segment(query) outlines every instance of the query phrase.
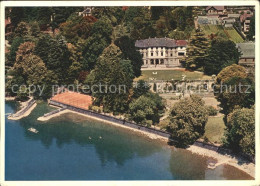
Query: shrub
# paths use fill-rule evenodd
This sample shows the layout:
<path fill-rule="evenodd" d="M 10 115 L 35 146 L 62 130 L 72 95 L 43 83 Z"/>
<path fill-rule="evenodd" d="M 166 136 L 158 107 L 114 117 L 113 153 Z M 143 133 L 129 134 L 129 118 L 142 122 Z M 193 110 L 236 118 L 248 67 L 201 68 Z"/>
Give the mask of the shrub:
<path fill-rule="evenodd" d="M 211 116 L 216 116 L 218 112 L 219 111 L 212 106 L 207 106 L 208 115 Z"/>
<path fill-rule="evenodd" d="M 151 120 L 154 122 L 152 123 L 158 123 L 161 116 L 161 114 L 164 110 L 165 107 L 162 99 L 158 94 L 150 93 L 145 94 L 147 95 L 143 95 L 136 99 L 132 101 L 129 105 L 129 109 L 128 114 L 129 112 L 129 118 L 137 123 L 144 124 L 146 124 L 146 121 Z"/>

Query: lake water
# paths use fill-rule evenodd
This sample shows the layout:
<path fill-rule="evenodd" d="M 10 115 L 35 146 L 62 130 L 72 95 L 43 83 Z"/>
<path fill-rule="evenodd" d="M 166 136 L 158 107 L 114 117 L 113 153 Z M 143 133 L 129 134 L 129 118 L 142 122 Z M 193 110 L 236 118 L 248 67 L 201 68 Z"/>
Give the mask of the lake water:
<path fill-rule="evenodd" d="M 169 146 L 164 142 L 147 138 L 141 135 L 125 129 L 93 120 L 87 118 L 76 114 L 64 114 L 45 122 L 37 121 L 37 118 L 54 109 L 45 103 L 40 103 L 29 116 L 17 121 L 8 120 L 6 115 L 5 122 L 5 179 L 8 180 L 183 180 L 189 180 L 194 179 L 198 180 L 227 179 L 251 179 L 250 176 L 231 166 L 222 165 L 213 170 L 207 168 L 208 163 L 214 160 L 194 154 L 186 150 L 179 149 Z M 16 102 L 6 102 L 5 107 L 5 113 L 14 113 L 17 108 Z M 40 132 L 36 134 L 27 130 L 31 127 L 35 128 Z"/>

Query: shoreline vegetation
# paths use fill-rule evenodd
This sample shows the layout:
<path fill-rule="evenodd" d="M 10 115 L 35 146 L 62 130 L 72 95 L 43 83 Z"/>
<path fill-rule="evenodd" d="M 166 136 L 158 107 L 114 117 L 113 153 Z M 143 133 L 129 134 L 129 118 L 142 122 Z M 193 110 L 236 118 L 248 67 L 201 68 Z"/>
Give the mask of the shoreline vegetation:
<path fill-rule="evenodd" d="M 210 164 L 208 168 L 213 169 L 220 165 L 227 165 L 235 167 L 240 170 L 246 173 L 252 177 L 255 178 L 255 164 L 238 157 L 233 156 L 232 154 L 230 155 L 224 155 L 217 152 L 213 150 L 210 150 L 196 145 L 192 145 L 185 149 L 194 153 L 203 156 L 212 158 L 216 160 L 218 162 L 214 165 L 210 167 Z M 80 113 L 68 109 L 61 111 L 48 117 L 41 117 L 36 120 L 45 121 L 55 117 L 60 116 L 63 114 L 70 113 L 76 114 L 95 120 L 105 123 L 107 123 L 117 127 L 121 127 L 138 133 L 142 135 L 151 139 L 158 140 L 160 140 L 167 143 L 169 140 L 168 138 L 155 134 L 154 134 L 144 131 L 136 129 L 126 126 L 110 121 Z M 55 106 L 54 106 L 56 108 L 60 108 Z"/>

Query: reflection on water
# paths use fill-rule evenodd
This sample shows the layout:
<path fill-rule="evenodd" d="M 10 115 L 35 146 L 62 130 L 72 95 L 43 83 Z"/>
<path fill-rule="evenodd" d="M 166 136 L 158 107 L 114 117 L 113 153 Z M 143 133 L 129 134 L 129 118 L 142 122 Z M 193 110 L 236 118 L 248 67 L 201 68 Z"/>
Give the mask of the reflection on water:
<path fill-rule="evenodd" d="M 224 166 L 218 168 L 214 170 L 207 169 L 207 164 L 213 160 L 194 154 L 182 149 L 178 149 L 168 146 L 164 143 L 141 136 L 128 130 L 102 123 L 74 114 L 65 114 L 46 122 L 39 122 L 36 118 L 54 109 L 41 102 L 29 116 L 18 121 L 11 121 L 6 119 L 6 179 L 9 180 L 141 180 L 202 179 L 236 179 L 240 178 L 249 179 L 249 177 L 233 168 L 233 172 L 239 172 L 239 177 L 229 173 L 230 167 Z M 15 102 L 8 102 L 6 105 L 6 113 L 12 112 L 16 107 Z M 35 128 L 40 132 L 35 134 L 26 130 L 31 127 Z"/>

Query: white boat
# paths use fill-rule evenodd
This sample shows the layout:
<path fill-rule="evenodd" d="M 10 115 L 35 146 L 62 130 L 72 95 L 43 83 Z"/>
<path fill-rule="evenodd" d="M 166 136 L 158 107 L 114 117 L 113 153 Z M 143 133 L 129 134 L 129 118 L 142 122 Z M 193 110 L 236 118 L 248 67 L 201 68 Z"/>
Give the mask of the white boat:
<path fill-rule="evenodd" d="M 36 133 L 40 132 L 34 128 L 33 129 L 32 127 L 27 130 L 34 133 Z"/>

